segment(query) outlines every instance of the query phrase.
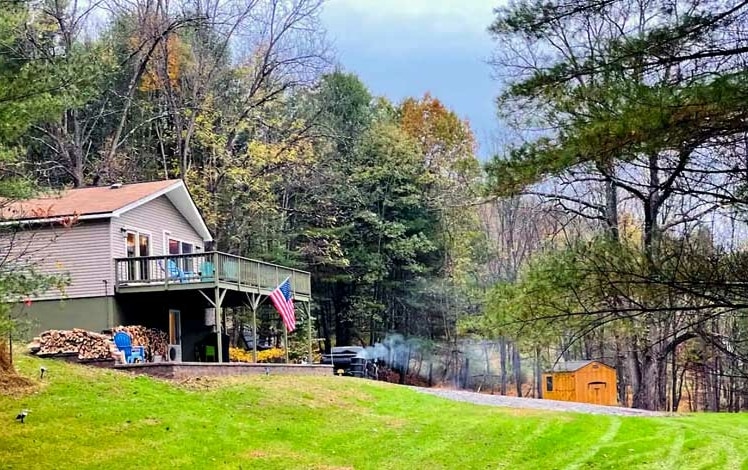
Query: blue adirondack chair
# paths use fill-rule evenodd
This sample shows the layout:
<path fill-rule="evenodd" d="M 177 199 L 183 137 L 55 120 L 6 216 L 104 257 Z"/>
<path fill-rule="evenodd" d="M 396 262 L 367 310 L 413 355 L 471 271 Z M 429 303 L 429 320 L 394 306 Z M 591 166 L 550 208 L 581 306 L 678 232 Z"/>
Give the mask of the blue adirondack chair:
<path fill-rule="evenodd" d="M 200 271 L 201 281 L 206 282 L 212 282 L 214 279 L 214 266 L 212 262 L 206 261 L 200 264 Z"/>
<path fill-rule="evenodd" d="M 169 280 L 178 280 L 179 282 L 183 282 L 187 280 L 188 276 L 192 276 L 193 273 L 183 271 L 174 260 L 168 260 L 167 263 L 168 269 L 164 268 L 163 264 L 160 259 L 157 263 L 160 268 L 166 273 Z"/>
<path fill-rule="evenodd" d="M 124 353 L 126 363 L 145 362 L 145 352 L 143 346 L 132 346 L 130 335 L 122 331 L 120 331 L 114 334 L 114 342 L 118 349 Z"/>

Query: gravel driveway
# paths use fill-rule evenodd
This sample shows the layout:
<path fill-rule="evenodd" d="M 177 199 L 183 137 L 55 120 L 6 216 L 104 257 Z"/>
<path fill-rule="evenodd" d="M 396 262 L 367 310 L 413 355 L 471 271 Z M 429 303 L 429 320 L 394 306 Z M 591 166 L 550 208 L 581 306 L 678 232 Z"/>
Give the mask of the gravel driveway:
<path fill-rule="evenodd" d="M 462 401 L 482 405 L 496 406 L 568 412 L 624 416 L 666 416 L 666 413 L 620 407 L 551 400 L 513 397 L 443 389 L 437 389 L 413 387 L 418 391 L 457 401 Z"/>

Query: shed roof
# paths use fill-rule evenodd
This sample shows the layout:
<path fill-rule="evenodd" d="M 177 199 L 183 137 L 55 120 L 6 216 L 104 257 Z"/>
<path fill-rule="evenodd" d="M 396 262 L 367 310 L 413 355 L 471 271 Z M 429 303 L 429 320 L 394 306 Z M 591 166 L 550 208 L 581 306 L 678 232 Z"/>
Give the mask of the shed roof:
<path fill-rule="evenodd" d="M 597 363 L 610 368 L 610 366 L 599 361 L 589 360 L 585 360 L 581 361 L 570 361 L 560 362 L 554 365 L 551 372 L 572 372 L 576 371 L 593 363 Z"/>
<path fill-rule="evenodd" d="M 182 180 L 172 179 L 168 180 L 101 187 L 92 187 L 67 189 L 26 200 L 9 202 L 0 207 L 0 217 L 4 224 L 23 222 L 32 223 L 54 221 L 64 217 L 75 216 L 82 220 L 117 217 L 160 196 L 165 195 L 185 218 L 205 240 L 212 240 L 211 235 Z"/>

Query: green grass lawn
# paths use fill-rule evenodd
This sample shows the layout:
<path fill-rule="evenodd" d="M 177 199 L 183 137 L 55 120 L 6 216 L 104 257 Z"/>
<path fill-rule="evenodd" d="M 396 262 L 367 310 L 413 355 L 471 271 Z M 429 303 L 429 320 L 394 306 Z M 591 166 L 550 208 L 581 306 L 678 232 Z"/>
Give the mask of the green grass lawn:
<path fill-rule="evenodd" d="M 298 377 L 264 376 L 179 384 L 24 356 L 18 359 L 19 370 L 32 377 L 43 363 L 49 372 L 38 392 L 20 397 L 0 396 L 0 468 L 27 469 L 221 468 L 318 469 L 411 469 L 525 468 L 531 469 L 592 468 L 748 468 L 748 415 L 699 415 L 665 418 L 615 417 L 492 408 L 448 401 L 393 385 L 340 377 Z M 15 414 L 24 407 L 32 410 L 25 426 L 14 422 Z"/>

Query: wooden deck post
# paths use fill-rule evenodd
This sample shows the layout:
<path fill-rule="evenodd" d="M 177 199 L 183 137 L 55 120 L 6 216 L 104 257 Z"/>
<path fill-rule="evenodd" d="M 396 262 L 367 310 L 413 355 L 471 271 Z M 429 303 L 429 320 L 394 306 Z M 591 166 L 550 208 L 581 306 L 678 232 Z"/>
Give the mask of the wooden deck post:
<path fill-rule="evenodd" d="M 222 336 L 223 331 L 222 326 L 222 303 L 227 290 L 225 288 L 222 293 L 221 290 L 217 285 L 214 288 L 214 294 L 213 298 L 201 290 L 198 291 L 213 307 L 215 311 L 215 320 L 217 328 L 217 343 L 218 353 L 217 351 L 218 363 L 223 362 L 222 341 L 223 341 Z"/>
<path fill-rule="evenodd" d="M 312 327 L 313 319 L 311 316 L 311 311 L 310 302 L 305 302 L 301 304 L 303 305 L 307 317 L 308 325 L 307 331 L 308 335 L 308 364 L 313 364 L 312 339 Z"/>
<path fill-rule="evenodd" d="M 222 343 L 223 342 L 222 333 L 223 335 L 222 324 L 222 304 L 223 296 L 220 292 L 220 289 L 217 285 L 214 289 L 215 309 L 215 313 L 217 329 L 217 352 L 218 362 L 220 363 L 224 362 Z"/>
<path fill-rule="evenodd" d="M 257 361 L 257 342 L 258 338 L 257 331 L 257 325 L 256 312 L 261 302 L 261 297 L 259 293 L 257 295 L 248 293 L 246 293 L 249 303 L 244 305 L 249 307 L 252 312 L 252 318 L 253 342 L 253 362 L 256 363 Z"/>
<path fill-rule="evenodd" d="M 252 310 L 252 323 L 253 345 L 253 363 L 257 363 L 257 343 L 258 339 L 257 328 L 256 309 L 254 307 Z"/>

